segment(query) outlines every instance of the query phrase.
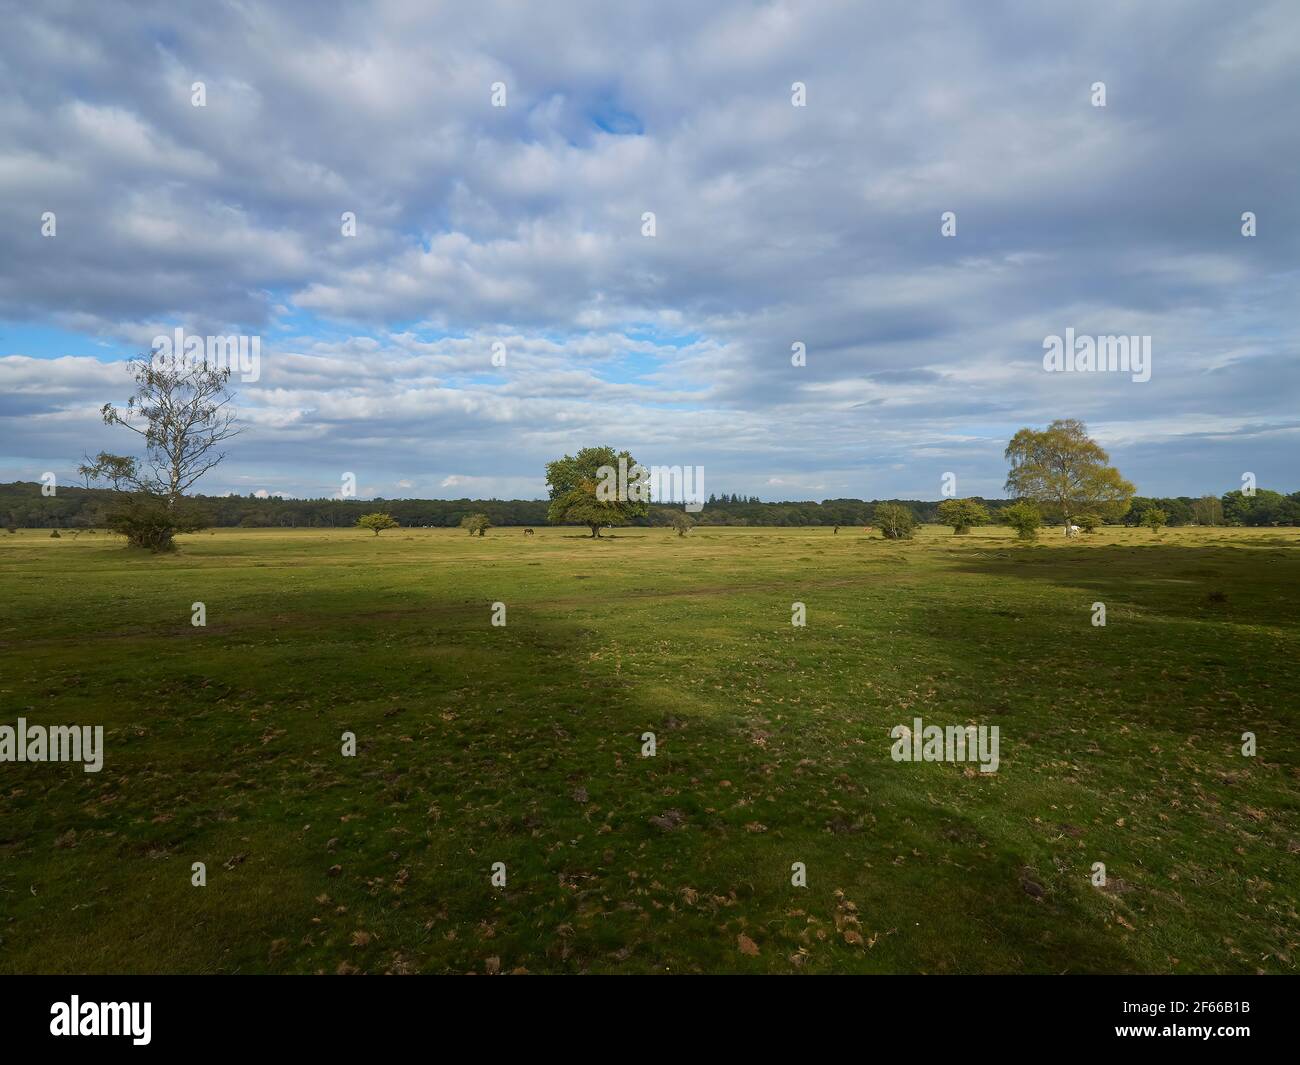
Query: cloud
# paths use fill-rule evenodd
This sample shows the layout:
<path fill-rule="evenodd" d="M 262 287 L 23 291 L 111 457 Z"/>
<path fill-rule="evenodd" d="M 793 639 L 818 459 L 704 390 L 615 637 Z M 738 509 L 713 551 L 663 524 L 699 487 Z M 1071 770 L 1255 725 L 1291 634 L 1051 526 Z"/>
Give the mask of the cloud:
<path fill-rule="evenodd" d="M 1300 13 L 1289 3 L 1145 5 L 1111 2 L 1036 11 L 1003 4 L 685 3 L 606 8 L 580 4 L 444 6 L 405 0 L 357 7 L 293 0 L 275 4 L 40 5 L 9 13 L 0 58 L 0 475 L 74 465 L 84 447 L 115 446 L 96 410 L 127 391 L 113 356 L 40 358 L 29 344 L 68 332 L 130 350 L 171 329 L 263 337 L 263 380 L 239 389 L 247 426 L 208 490 L 274 483 L 292 492 L 336 492 L 341 471 L 403 492 L 540 491 L 542 463 L 593 442 L 629 447 L 642 461 L 705 465 L 719 491 L 934 495 L 945 468 L 994 493 L 1003 480 L 1002 445 L 1018 426 L 1082 416 L 1149 493 L 1232 488 L 1242 465 L 1292 488 L 1291 429 L 1297 396 L 1294 276 L 1300 215 L 1292 189 L 1300 148 L 1278 103 L 1300 91 Z M 1143 333 L 1153 337 L 1153 379 L 1044 374 L 1041 341 L 1072 326 L 1080 334 Z M 1259 237 L 1240 236 L 1244 210 L 1258 214 Z M 1090 106 L 1090 85 L 1107 83 L 1107 107 Z M 791 107 L 793 81 L 806 83 L 808 107 Z M 940 236 L 942 212 L 957 214 L 956 236 Z M 193 82 L 205 82 L 207 107 L 190 106 Z M 490 105 L 495 81 L 508 86 L 507 107 Z M 57 237 L 41 237 L 40 217 L 57 215 Z M 655 213 L 656 236 L 641 235 L 643 212 Z M 356 214 L 356 236 L 343 236 L 342 213 Z M 805 345 L 807 365 L 791 366 L 793 343 Z"/>

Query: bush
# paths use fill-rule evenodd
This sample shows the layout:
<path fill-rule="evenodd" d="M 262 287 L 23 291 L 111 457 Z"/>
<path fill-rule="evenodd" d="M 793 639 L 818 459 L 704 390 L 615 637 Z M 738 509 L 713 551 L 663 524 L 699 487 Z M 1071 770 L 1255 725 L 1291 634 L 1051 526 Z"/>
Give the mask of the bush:
<path fill-rule="evenodd" d="M 874 523 L 879 526 L 885 538 L 892 539 L 907 539 L 912 537 L 916 523 L 915 516 L 910 509 L 900 504 L 882 503 L 875 508 Z"/>
<path fill-rule="evenodd" d="M 126 498 L 110 509 L 105 518 L 105 525 L 111 531 L 126 537 L 129 545 L 158 553 L 167 553 L 176 550 L 174 538 L 177 534 L 197 531 L 210 524 L 209 515 L 199 506 L 185 499 L 179 499 L 170 507 L 162 497 L 141 494 Z"/>
<path fill-rule="evenodd" d="M 50 534 L 50 538 L 61 538 L 61 535 L 57 529 L 53 529 Z"/>
<path fill-rule="evenodd" d="M 952 527 L 955 535 L 963 535 L 968 533 L 970 527 L 985 524 L 990 520 L 988 512 L 984 506 L 972 497 L 967 499 L 944 499 L 938 506 L 936 511 L 938 519 L 941 523 Z"/>
<path fill-rule="evenodd" d="M 477 533 L 481 538 L 487 530 L 493 526 L 486 514 L 476 513 L 461 518 L 460 527 L 467 529 L 471 537 Z"/>
<path fill-rule="evenodd" d="M 359 517 L 356 522 L 356 527 L 373 531 L 376 536 L 385 530 L 399 527 L 399 523 L 389 514 L 376 512 Z"/>
<path fill-rule="evenodd" d="M 1168 519 L 1166 514 L 1162 509 L 1152 508 L 1145 511 L 1142 516 L 1141 520 L 1141 524 L 1150 529 L 1153 533 L 1157 532 L 1166 525 Z"/>
<path fill-rule="evenodd" d="M 1101 526 L 1101 520 L 1097 515 L 1090 513 L 1085 513 L 1078 516 L 1075 520 L 1076 523 L 1084 533 L 1093 533 Z"/>
<path fill-rule="evenodd" d="M 1005 508 L 1002 513 L 1002 517 L 1005 522 L 1017 531 L 1019 538 L 1025 540 L 1032 540 L 1036 538 L 1038 530 L 1042 523 L 1042 517 L 1037 507 L 1027 501 L 1019 501 Z"/>

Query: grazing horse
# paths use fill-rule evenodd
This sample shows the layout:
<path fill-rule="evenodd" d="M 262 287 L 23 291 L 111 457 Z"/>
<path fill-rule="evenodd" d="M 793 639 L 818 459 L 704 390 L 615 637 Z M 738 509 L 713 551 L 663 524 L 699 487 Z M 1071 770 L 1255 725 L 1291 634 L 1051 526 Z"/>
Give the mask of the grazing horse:
<path fill-rule="evenodd" d="M 525 536 L 530 536 L 534 535 L 534 530 L 531 528 L 525 528 L 524 533 Z"/>

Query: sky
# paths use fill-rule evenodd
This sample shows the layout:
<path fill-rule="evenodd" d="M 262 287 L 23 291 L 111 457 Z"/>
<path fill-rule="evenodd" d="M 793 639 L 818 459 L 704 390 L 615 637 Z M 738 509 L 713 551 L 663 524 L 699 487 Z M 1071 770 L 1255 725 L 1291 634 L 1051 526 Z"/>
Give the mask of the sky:
<path fill-rule="evenodd" d="M 259 337 L 259 379 L 231 381 L 244 430 L 199 491 L 328 496 L 353 472 L 360 497 L 544 497 L 544 463 L 588 445 L 627 448 L 643 464 L 703 467 L 705 490 L 780 499 L 939 498 L 944 474 L 955 474 L 957 495 L 1002 496 L 1005 444 L 1018 428 L 1079 417 L 1142 495 L 1223 494 L 1252 472 L 1262 488 L 1299 489 L 1300 6 L 1292 2 L 859 2 L 451 3 L 308 0 L 103 3 L 0 3 L 0 480 L 70 479 L 85 454 L 129 451 L 134 437 L 101 421 L 99 409 L 130 394 L 125 360 L 170 333 Z M 1151 379 L 1118 372 L 1056 373 L 1043 368 L 1045 338 L 1076 334 L 1151 337 Z"/>

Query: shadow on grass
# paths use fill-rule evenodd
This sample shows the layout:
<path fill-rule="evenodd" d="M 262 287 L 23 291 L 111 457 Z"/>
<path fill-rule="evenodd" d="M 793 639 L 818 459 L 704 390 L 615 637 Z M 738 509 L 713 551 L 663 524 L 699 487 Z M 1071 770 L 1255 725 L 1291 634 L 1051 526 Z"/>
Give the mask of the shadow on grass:
<path fill-rule="evenodd" d="M 773 767 L 775 751 L 755 746 L 741 710 L 696 714 L 687 695 L 656 703 L 642 679 L 607 652 L 620 633 L 558 620 L 541 604 L 512 604 L 507 628 L 487 625 L 485 589 L 405 593 L 399 606 L 360 583 L 284 594 L 271 611 L 231 605 L 225 627 L 203 639 L 160 641 L 136 630 L 151 620 L 142 608 L 124 607 L 119 630 L 83 638 L 71 662 L 64 647 L 35 648 L 9 686 L 34 721 L 106 725 L 106 766 L 92 777 L 67 766 L 17 765 L 0 803 L 4 969 L 51 972 L 482 972 L 489 959 L 503 971 L 788 970 L 808 928 L 798 909 L 835 928 L 840 887 L 852 894 L 886 936 L 878 955 L 833 937 L 808 968 L 837 971 L 1131 969 L 1133 961 L 1115 941 L 1103 938 L 1076 894 L 1062 886 L 1035 902 L 1019 884 L 1023 850 L 924 800 L 870 762 L 861 773 L 893 806 L 862 794 L 857 812 L 880 820 L 851 839 L 827 828 L 826 798 L 845 791 L 835 771 L 820 768 L 796 731 L 784 756 L 801 767 L 798 781 Z M 806 860 L 814 876 L 806 893 L 790 888 L 792 859 Z M 896 841 L 937 858 L 894 866 Z M 910 929 L 924 920 L 944 931 L 920 945 Z M 736 951 L 740 932 L 762 942 L 758 957 Z M 207 863 L 207 887 L 190 886 L 193 861 Z M 341 756 L 343 732 L 356 735 L 356 757 Z M 655 757 L 641 757 L 644 733 L 658 737 Z M 490 879 L 501 862 L 505 885 Z"/>
<path fill-rule="evenodd" d="M 1237 624 L 1258 624 L 1292 628 L 1300 626 L 1300 612 L 1294 609 L 1293 590 L 1300 585 L 1300 541 L 1275 539 L 1253 541 L 1249 548 L 1234 544 L 1183 546 L 1158 542 L 1081 548 L 1011 546 L 1004 550 L 986 549 L 953 557 L 951 565 L 960 572 L 1023 581 L 1040 581 L 1084 589 L 1101 597 L 1105 592 L 1117 601 L 1129 601 L 1146 613 L 1202 621 L 1219 620 Z"/>

